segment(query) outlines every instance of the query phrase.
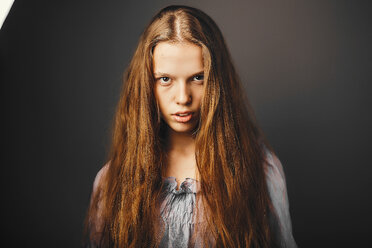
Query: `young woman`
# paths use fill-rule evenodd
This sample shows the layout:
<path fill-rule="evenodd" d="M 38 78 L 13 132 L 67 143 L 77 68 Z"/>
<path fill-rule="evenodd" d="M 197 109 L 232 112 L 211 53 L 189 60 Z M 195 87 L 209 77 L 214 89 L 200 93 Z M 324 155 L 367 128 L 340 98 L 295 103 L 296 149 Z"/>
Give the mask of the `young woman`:
<path fill-rule="evenodd" d="M 214 21 L 201 10 L 185 6 L 170 6 L 161 10 L 152 20 L 141 36 L 138 46 L 126 73 L 113 127 L 112 145 L 107 164 L 100 170 L 95 180 L 90 206 L 86 220 L 86 246 L 95 247 L 297 247 L 292 236 L 285 180 L 281 164 L 264 138 L 254 119 L 253 113 L 249 108 L 222 35 Z"/>

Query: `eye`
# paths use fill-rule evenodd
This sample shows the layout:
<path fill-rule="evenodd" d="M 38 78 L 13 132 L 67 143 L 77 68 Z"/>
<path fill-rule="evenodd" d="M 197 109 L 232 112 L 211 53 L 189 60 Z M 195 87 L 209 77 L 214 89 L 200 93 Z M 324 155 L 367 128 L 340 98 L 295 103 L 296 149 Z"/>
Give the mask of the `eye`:
<path fill-rule="evenodd" d="M 197 75 L 193 77 L 193 81 L 203 81 L 204 79 L 204 75 Z"/>
<path fill-rule="evenodd" d="M 158 80 L 161 82 L 159 83 L 166 84 L 170 83 L 170 78 L 168 77 L 160 77 Z"/>

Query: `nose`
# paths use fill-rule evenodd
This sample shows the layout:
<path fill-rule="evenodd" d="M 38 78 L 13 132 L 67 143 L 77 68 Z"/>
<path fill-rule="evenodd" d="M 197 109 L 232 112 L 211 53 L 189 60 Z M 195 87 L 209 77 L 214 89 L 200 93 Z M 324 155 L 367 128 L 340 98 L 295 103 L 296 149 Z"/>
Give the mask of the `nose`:
<path fill-rule="evenodd" d="M 186 83 L 188 82 L 183 81 L 178 84 L 179 85 L 178 90 L 176 97 L 176 100 L 177 104 L 182 105 L 186 105 L 190 103 L 191 101 L 191 93 L 190 86 Z"/>

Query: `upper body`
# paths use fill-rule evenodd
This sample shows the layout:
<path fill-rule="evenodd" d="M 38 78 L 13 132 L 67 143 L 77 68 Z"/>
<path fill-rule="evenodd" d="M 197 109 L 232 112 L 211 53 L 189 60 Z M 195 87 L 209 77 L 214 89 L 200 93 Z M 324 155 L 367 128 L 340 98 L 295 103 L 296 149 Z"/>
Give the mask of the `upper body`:
<path fill-rule="evenodd" d="M 158 225 L 163 227 L 165 231 L 160 238 L 160 243 L 159 247 L 169 248 L 178 247 L 190 247 L 191 245 L 190 239 L 192 235 L 195 224 L 203 220 L 195 220 L 193 213 L 195 210 L 196 199 L 200 190 L 200 182 L 193 178 L 188 177 L 179 183 L 180 180 L 176 180 L 176 176 L 163 177 L 162 196 L 159 201 L 159 213 L 161 217 Z M 282 165 L 277 156 L 268 150 L 265 151 L 267 163 L 265 163 L 266 180 L 274 210 L 271 214 L 271 223 L 272 235 L 274 235 L 277 247 L 290 248 L 295 248 L 297 246 L 292 234 L 292 229 L 286 185 L 285 177 Z M 93 192 L 99 187 L 101 179 L 107 171 L 109 163 L 98 172 L 94 181 Z M 192 247 L 203 247 L 196 235 L 196 240 L 193 244 Z M 91 240 L 91 246 L 96 247 L 95 241 Z M 96 221 L 98 225 L 101 221 L 98 215 Z M 99 230 L 94 230 L 98 235 L 95 237 L 99 238 Z M 212 240 L 211 246 L 214 245 Z"/>
<path fill-rule="evenodd" d="M 98 173 L 86 221 L 90 244 L 100 243 L 101 247 L 202 247 L 206 246 L 227 247 L 296 247 L 292 236 L 284 174 L 279 160 L 266 148 L 270 146 L 254 119 L 254 112 L 250 109 L 221 32 L 214 21 L 201 10 L 185 6 L 170 6 L 161 10 L 152 20 L 141 36 L 138 46 L 124 77 L 124 83 L 114 121 L 111 149 L 108 159 L 109 164 Z"/>

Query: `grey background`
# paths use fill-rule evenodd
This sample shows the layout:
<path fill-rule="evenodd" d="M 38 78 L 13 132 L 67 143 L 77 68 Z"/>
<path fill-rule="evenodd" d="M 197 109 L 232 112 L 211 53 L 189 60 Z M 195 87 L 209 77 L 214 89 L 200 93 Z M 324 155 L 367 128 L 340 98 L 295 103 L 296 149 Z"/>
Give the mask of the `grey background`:
<path fill-rule="evenodd" d="M 122 72 L 128 64 L 140 34 L 155 12 L 171 3 L 185 3 L 202 9 L 214 19 L 222 30 L 259 121 L 285 168 L 294 236 L 300 247 L 359 247 L 371 242 L 370 231 L 371 190 L 370 133 L 371 122 L 370 111 L 371 56 L 370 5 L 368 1 L 109 1 L 34 1 L 16 0 L 0 32 L 0 74 L 3 123 L 2 136 L 3 149 L 1 178 L 2 196 L 1 226 L 4 241 L 14 247 L 79 247 L 83 219 L 86 211 L 95 174 L 103 164 L 108 145 L 108 130 L 119 94 Z"/>

